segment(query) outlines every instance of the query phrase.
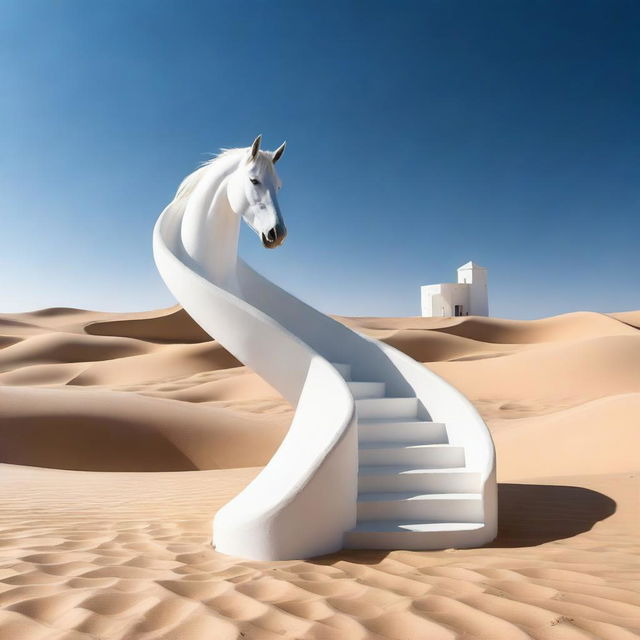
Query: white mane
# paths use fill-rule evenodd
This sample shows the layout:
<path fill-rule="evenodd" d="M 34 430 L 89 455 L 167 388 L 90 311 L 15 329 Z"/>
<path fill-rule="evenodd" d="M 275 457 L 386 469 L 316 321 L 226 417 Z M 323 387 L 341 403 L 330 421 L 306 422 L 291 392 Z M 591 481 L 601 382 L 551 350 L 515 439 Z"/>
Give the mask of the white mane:
<path fill-rule="evenodd" d="M 247 152 L 247 148 L 234 148 L 232 149 L 223 149 L 212 158 L 206 161 L 197 169 L 186 177 L 180 184 L 174 197 L 174 201 L 189 197 L 192 193 L 199 182 L 218 161 L 224 158 L 228 158 L 234 156 L 239 156 Z"/>
<path fill-rule="evenodd" d="M 189 197 L 193 192 L 200 180 L 221 160 L 242 156 L 248 152 L 250 148 L 234 148 L 230 149 L 223 149 L 213 157 L 205 162 L 197 169 L 186 177 L 180 184 L 174 197 L 174 202 Z M 262 165 L 263 170 L 269 170 L 273 171 L 272 152 L 259 150 L 255 161 L 257 165 Z"/>

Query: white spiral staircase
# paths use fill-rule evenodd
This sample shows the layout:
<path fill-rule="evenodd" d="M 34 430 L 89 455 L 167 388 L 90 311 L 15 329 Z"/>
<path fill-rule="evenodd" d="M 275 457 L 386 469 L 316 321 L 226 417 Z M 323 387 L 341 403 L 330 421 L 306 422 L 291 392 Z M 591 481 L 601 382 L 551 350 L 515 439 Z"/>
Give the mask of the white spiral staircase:
<path fill-rule="evenodd" d="M 466 398 L 438 376 L 394 348 L 354 332 L 282 290 L 238 259 L 232 280 L 224 284 L 216 283 L 182 250 L 180 231 L 185 202 L 174 201 L 161 215 L 154 231 L 154 254 L 160 273 L 173 294 L 201 327 L 282 393 L 297 408 L 293 422 L 278 451 L 254 481 L 215 515 L 213 534 L 215 547 L 224 553 L 262 560 L 302 558 L 336 551 L 341 548 L 422 549 L 481 546 L 496 536 L 497 508 L 494 447 L 487 427 Z"/>
<path fill-rule="evenodd" d="M 468 533 L 485 529 L 485 516 L 480 472 L 468 468 L 465 463 L 465 446 L 449 443 L 446 424 L 429 420 L 422 413 L 417 397 L 395 398 L 385 397 L 385 382 L 350 381 L 350 365 L 333 363 L 335 368 L 344 376 L 355 400 L 357 412 L 358 450 L 358 489 L 356 526 L 346 533 L 344 546 L 353 548 L 404 549 L 429 549 L 442 547 L 467 546 L 475 538 Z"/>

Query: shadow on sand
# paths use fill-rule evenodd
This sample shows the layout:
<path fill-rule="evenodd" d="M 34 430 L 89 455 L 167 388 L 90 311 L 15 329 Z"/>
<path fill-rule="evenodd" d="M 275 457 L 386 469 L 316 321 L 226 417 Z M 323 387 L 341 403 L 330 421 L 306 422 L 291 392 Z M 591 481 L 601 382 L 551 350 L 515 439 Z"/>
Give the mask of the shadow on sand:
<path fill-rule="evenodd" d="M 589 530 L 599 521 L 611 516 L 616 510 L 616 502 L 604 494 L 582 487 L 558 485 L 516 484 L 498 484 L 499 517 L 498 536 L 489 547 L 512 547 L 533 546 L 556 540 L 572 537 Z"/>

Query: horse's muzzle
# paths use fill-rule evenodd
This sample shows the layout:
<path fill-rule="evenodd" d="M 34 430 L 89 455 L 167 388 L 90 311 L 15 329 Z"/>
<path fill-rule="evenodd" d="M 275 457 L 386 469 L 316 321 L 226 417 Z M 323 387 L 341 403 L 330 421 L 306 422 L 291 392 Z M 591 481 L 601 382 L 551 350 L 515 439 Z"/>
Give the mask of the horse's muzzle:
<path fill-rule="evenodd" d="M 267 232 L 267 234 L 263 233 L 261 235 L 262 244 L 265 248 L 272 249 L 281 245 L 284 241 L 288 232 L 283 225 L 278 224 Z"/>

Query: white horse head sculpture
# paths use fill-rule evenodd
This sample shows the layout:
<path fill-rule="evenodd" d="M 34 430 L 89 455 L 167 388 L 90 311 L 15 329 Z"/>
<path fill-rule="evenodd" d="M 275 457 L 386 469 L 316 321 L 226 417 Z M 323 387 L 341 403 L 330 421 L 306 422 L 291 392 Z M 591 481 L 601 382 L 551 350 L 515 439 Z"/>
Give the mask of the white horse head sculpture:
<path fill-rule="evenodd" d="M 274 167 L 285 151 L 285 142 L 274 152 L 260 151 L 261 136 L 257 136 L 251 147 L 225 150 L 183 180 L 170 207 L 182 210 L 180 232 L 184 252 L 197 266 L 198 271 L 213 281 L 228 287 L 234 288 L 239 228 L 242 219 L 257 234 L 266 248 L 272 249 L 282 244 L 287 233 L 277 200 L 277 192 L 282 185 Z"/>
<path fill-rule="evenodd" d="M 272 249 L 282 244 L 287 234 L 286 228 L 278 205 L 277 194 L 282 185 L 275 169 L 275 164 L 284 153 L 286 141 L 275 152 L 260 151 L 261 135 L 259 135 L 247 150 L 245 160 L 240 162 L 235 170 L 229 177 L 227 185 L 227 195 L 230 206 L 260 238 L 266 248 Z"/>

